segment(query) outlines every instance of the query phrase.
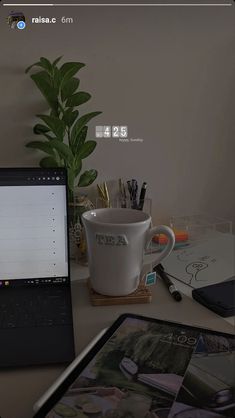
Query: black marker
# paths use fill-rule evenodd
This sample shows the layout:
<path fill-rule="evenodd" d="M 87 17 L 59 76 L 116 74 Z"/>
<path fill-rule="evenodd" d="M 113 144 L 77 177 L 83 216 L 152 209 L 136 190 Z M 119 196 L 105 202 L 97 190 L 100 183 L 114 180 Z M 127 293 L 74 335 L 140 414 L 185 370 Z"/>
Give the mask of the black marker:
<path fill-rule="evenodd" d="M 169 291 L 173 298 L 177 301 L 181 301 L 182 299 L 181 293 L 179 292 L 167 274 L 165 273 L 164 268 L 162 265 L 163 264 L 157 264 L 159 265 L 155 266 L 153 270 L 160 276 L 167 287 Z"/>
<path fill-rule="evenodd" d="M 134 179 L 132 179 L 132 208 L 134 209 L 138 209 L 137 198 L 138 188 L 138 184 L 136 180 Z"/>
<path fill-rule="evenodd" d="M 138 208 L 139 210 L 143 210 L 143 209 L 145 198 L 146 191 L 147 187 L 147 183 L 145 182 L 144 182 L 141 189 L 140 195 Z"/>
<path fill-rule="evenodd" d="M 130 180 L 128 180 L 127 183 L 128 190 L 130 195 L 130 199 L 131 197 L 132 189 Z"/>

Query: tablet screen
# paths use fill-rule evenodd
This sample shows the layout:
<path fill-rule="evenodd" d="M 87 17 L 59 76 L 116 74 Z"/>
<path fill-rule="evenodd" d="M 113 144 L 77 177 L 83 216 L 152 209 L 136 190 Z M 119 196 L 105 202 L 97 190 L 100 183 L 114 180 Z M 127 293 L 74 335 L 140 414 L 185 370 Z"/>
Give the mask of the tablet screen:
<path fill-rule="evenodd" d="M 120 325 L 87 365 L 78 375 L 73 383 L 59 401 L 46 416 L 46 418 L 58 418 L 65 417 L 84 418 L 88 417 L 101 418 L 208 418 L 234 417 L 234 399 L 235 341 L 233 337 L 207 332 L 203 333 L 198 330 L 175 324 L 158 321 L 151 321 L 137 317 L 126 317 Z"/>

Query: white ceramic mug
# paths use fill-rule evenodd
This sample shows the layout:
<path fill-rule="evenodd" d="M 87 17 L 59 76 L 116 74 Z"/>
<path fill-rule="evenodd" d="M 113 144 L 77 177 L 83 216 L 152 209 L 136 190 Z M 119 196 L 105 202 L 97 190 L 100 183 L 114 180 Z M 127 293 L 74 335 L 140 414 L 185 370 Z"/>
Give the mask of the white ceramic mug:
<path fill-rule="evenodd" d="M 174 246 L 175 238 L 173 231 L 168 227 L 162 225 L 150 228 L 151 222 L 151 217 L 147 214 L 139 210 L 115 208 L 104 208 L 91 210 L 83 213 L 82 220 L 85 228 L 88 251 L 88 260 L 91 284 L 92 288 L 97 292 L 104 295 L 115 296 L 122 296 L 127 295 L 135 291 L 139 285 L 141 272 L 143 263 L 144 252 L 153 236 L 157 234 L 163 234 L 167 236 L 168 240 L 166 247 L 157 256 L 152 265 L 157 265 L 170 254 Z"/>

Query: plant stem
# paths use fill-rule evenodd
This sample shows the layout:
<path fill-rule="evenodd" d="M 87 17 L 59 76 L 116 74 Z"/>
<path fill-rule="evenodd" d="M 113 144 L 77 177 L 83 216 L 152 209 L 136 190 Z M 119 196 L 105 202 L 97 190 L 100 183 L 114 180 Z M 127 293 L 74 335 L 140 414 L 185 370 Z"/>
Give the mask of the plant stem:
<path fill-rule="evenodd" d="M 69 203 L 74 203 L 74 193 L 69 187 L 68 189 L 68 197 Z"/>
<path fill-rule="evenodd" d="M 70 128 L 68 128 L 67 131 L 68 139 L 68 143 L 70 147 L 71 143 L 70 145 L 71 138 L 70 133 Z"/>

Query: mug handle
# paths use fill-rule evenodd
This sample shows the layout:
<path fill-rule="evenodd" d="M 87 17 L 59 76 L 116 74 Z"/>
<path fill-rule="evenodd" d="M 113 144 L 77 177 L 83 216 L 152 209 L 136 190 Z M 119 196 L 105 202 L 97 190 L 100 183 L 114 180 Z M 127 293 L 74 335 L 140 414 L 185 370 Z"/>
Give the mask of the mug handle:
<path fill-rule="evenodd" d="M 154 235 L 159 234 L 164 234 L 168 239 L 166 246 L 161 252 L 156 259 L 152 262 L 153 266 L 154 267 L 160 263 L 163 259 L 169 256 L 174 247 L 175 243 L 175 236 L 173 230 L 167 226 L 163 225 L 159 225 L 150 229 L 147 233 L 145 248 L 146 250 Z"/>

